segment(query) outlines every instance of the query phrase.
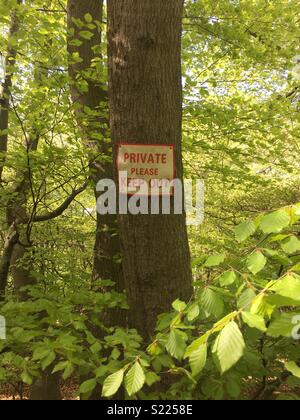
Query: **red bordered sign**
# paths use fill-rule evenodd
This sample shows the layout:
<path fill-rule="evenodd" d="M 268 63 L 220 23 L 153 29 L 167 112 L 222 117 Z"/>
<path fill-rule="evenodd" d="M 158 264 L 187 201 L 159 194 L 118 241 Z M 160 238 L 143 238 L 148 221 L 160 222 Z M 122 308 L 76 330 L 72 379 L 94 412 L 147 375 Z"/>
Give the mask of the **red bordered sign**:
<path fill-rule="evenodd" d="M 119 186 L 119 192 L 122 194 L 131 195 L 135 194 L 144 195 L 173 195 L 173 190 L 172 183 L 176 176 L 175 155 L 175 149 L 174 145 L 145 144 L 131 144 L 121 143 L 118 145 L 117 164 L 117 170 Z"/>

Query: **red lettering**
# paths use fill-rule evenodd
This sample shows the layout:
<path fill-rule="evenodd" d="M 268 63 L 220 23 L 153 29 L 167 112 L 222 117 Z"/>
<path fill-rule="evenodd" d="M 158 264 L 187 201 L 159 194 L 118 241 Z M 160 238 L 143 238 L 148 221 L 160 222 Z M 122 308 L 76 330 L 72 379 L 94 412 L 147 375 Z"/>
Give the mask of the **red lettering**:
<path fill-rule="evenodd" d="M 142 153 L 141 158 L 142 163 L 145 163 L 147 158 L 147 154 L 143 154 Z"/>

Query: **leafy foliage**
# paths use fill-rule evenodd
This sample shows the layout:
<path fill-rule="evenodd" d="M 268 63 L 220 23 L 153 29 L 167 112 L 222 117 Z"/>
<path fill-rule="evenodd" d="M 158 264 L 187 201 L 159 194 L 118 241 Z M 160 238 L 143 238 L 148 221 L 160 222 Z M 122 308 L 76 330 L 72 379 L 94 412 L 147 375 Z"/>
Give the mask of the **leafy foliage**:
<path fill-rule="evenodd" d="M 114 291 L 111 281 L 91 282 L 95 231 L 94 186 L 89 180 L 86 188 L 59 218 L 38 223 L 31 222 L 34 217 L 54 210 L 90 177 L 89 162 L 99 156 L 87 156 L 76 120 L 78 109 L 70 100 L 71 79 L 68 73 L 68 63 L 82 63 L 82 57 L 75 53 L 68 56 L 66 45 L 65 1 L 34 0 L 18 5 L 16 0 L 3 0 L 0 4 L 0 52 L 6 57 L 10 47 L 17 47 L 16 64 L 9 60 L 5 69 L 0 59 L 0 82 L 6 74 L 12 74 L 13 81 L 10 93 L 9 126 L 0 132 L 0 136 L 8 135 L 9 143 L 8 152 L 0 154 L 0 165 L 4 161 L 3 181 L 0 185 L 1 250 L 5 245 L 8 229 L 7 212 L 19 197 L 18 190 L 26 174 L 28 187 L 23 207 L 30 217 L 19 225 L 26 250 L 16 268 L 27 268 L 37 283 L 23 291 L 28 298 L 23 302 L 9 277 L 6 300 L 0 303 L 0 314 L 7 319 L 7 339 L 0 342 L 0 384 L 33 384 L 45 373 L 61 375 L 62 382 L 82 378 L 76 392 L 84 399 L 93 393 L 108 399 L 120 393 L 127 398 L 216 399 L 263 398 L 265 393 L 276 386 L 277 399 L 297 399 L 296 391 L 300 386 L 298 328 L 300 300 L 300 234 L 299 155 L 299 81 L 293 59 L 299 52 L 299 1 L 290 2 L 186 0 L 183 22 L 183 75 L 184 93 L 183 138 L 184 168 L 187 177 L 204 179 L 206 184 L 206 220 L 201 226 L 189 228 L 189 236 L 193 261 L 194 294 L 187 303 L 176 299 L 169 313 L 160 315 L 152 341 L 146 344 L 137 331 L 105 324 L 105 312 L 128 308 L 125 297 Z M 75 81 L 78 90 L 86 93 L 88 80 L 96 80 L 106 86 L 106 48 L 97 45 L 91 67 Z M 70 41 L 72 46 L 79 46 L 92 39 L 94 30 L 106 29 L 88 13 L 74 22 L 80 33 Z M 87 125 L 93 122 L 92 141 L 105 142 L 99 122 L 107 112 L 85 106 L 83 117 Z M 19 31 L 10 37 L 9 30 L 13 9 L 19 21 Z M 32 139 L 39 141 L 36 148 L 28 147 Z M 122 257 L 115 255 L 114 262 L 119 265 Z M 283 393 L 281 384 L 289 388 L 289 394 Z"/>

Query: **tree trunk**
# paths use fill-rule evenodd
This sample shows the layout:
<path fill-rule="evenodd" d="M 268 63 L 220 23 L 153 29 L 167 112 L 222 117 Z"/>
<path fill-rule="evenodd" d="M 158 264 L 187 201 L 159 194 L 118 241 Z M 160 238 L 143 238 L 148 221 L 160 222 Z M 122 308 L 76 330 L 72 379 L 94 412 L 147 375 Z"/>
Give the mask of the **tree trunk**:
<path fill-rule="evenodd" d="M 51 374 L 52 368 L 48 369 L 48 373 L 44 373 L 41 378 L 37 380 L 32 387 L 31 390 L 30 400 L 38 401 L 41 400 L 51 401 L 56 400 L 62 400 L 62 395 L 61 395 L 59 383 L 60 379 L 60 374 Z"/>
<path fill-rule="evenodd" d="M 5 165 L 8 145 L 9 112 L 10 102 L 10 96 L 12 85 L 12 81 L 13 73 L 11 69 L 16 63 L 16 59 L 17 51 L 12 41 L 18 32 L 20 24 L 17 9 L 12 9 L 10 27 L 8 37 L 7 52 L 5 60 L 4 80 L 0 87 L 0 185 L 2 188 L 3 177 L 3 173 Z M 6 289 L 11 261 L 14 250 L 19 238 L 14 220 L 7 220 L 7 223 L 9 230 L 7 234 L 1 258 L 0 269 L 0 292 L 1 298 L 4 298 Z M 23 1 L 19 0 L 17 2 L 18 6 Z"/>
<path fill-rule="evenodd" d="M 176 168 L 177 178 L 182 178 L 182 154 L 181 150 L 182 134 L 181 32 L 182 26 L 183 0 L 108 0 L 109 77 L 110 121 L 115 163 L 117 156 L 117 145 L 120 141 L 125 143 L 175 145 L 176 151 Z M 169 310 L 172 301 L 177 298 L 188 299 L 192 294 L 192 279 L 190 265 L 190 257 L 185 219 L 185 215 L 119 215 L 118 220 L 122 247 L 123 267 L 127 295 L 130 307 L 130 326 L 137 328 L 144 337 L 149 337 L 153 332 L 157 314 Z"/>
<path fill-rule="evenodd" d="M 6 158 L 8 136 L 7 132 L 9 119 L 10 93 L 12 85 L 12 79 L 13 75 L 10 69 L 14 67 L 16 61 L 16 57 L 17 51 L 12 42 L 11 42 L 19 31 L 19 21 L 17 9 L 13 9 L 11 17 L 11 21 L 8 38 L 8 44 L 7 53 L 5 61 L 5 75 L 3 84 L 1 84 L 0 89 L 0 185 L 2 181 L 2 176 Z M 23 1 L 19 0 L 17 2 L 18 6 Z"/>
<path fill-rule="evenodd" d="M 92 66 L 93 59 L 102 60 L 101 51 L 102 34 L 100 28 L 88 29 L 95 34 L 90 40 L 80 38 L 80 30 L 74 23 L 74 19 L 85 20 L 85 15 L 90 14 L 93 18 L 93 22 L 102 21 L 103 11 L 103 0 L 68 0 L 68 28 L 69 32 L 68 43 L 68 51 L 70 55 L 69 73 L 70 77 L 72 101 L 76 105 L 75 112 L 77 124 L 82 138 L 85 144 L 90 163 L 91 172 L 95 187 L 99 180 L 113 177 L 111 143 L 108 131 L 107 102 L 107 93 L 103 74 L 99 74 Z M 94 271 L 93 276 L 95 280 L 111 280 L 115 282 L 117 290 L 122 292 L 124 287 L 123 283 L 122 266 L 117 262 L 115 257 L 120 254 L 120 245 L 117 233 L 116 217 L 111 215 L 101 216 L 97 215 L 97 228 L 94 255 Z M 120 314 L 115 313 L 110 323 L 118 323 L 121 319 Z M 81 62 L 72 62 L 72 54 L 78 54 L 81 59 Z M 83 92 L 80 87 L 83 80 L 87 83 L 88 89 Z M 75 39 L 80 39 L 82 45 L 77 45 L 71 42 Z M 90 109 L 91 113 L 85 110 Z M 100 134 L 102 138 L 98 139 Z"/>
<path fill-rule="evenodd" d="M 0 263 L 0 300 L 4 298 L 8 279 L 9 271 L 13 252 L 16 244 L 18 240 L 18 233 L 17 233 L 14 225 L 11 225 L 6 236 L 6 237 Z"/>

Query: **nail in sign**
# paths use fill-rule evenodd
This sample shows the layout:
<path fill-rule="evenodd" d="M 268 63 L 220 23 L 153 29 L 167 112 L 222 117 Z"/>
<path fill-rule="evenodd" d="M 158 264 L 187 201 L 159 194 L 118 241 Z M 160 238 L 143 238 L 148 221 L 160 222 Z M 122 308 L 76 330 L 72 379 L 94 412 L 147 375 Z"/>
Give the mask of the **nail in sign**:
<path fill-rule="evenodd" d="M 157 195 L 171 195 L 173 189 L 168 189 L 167 185 L 175 179 L 175 166 L 174 145 L 168 145 L 124 144 L 119 144 L 117 162 L 120 193 L 131 194 L 139 193 L 148 195 L 152 194 Z"/>

